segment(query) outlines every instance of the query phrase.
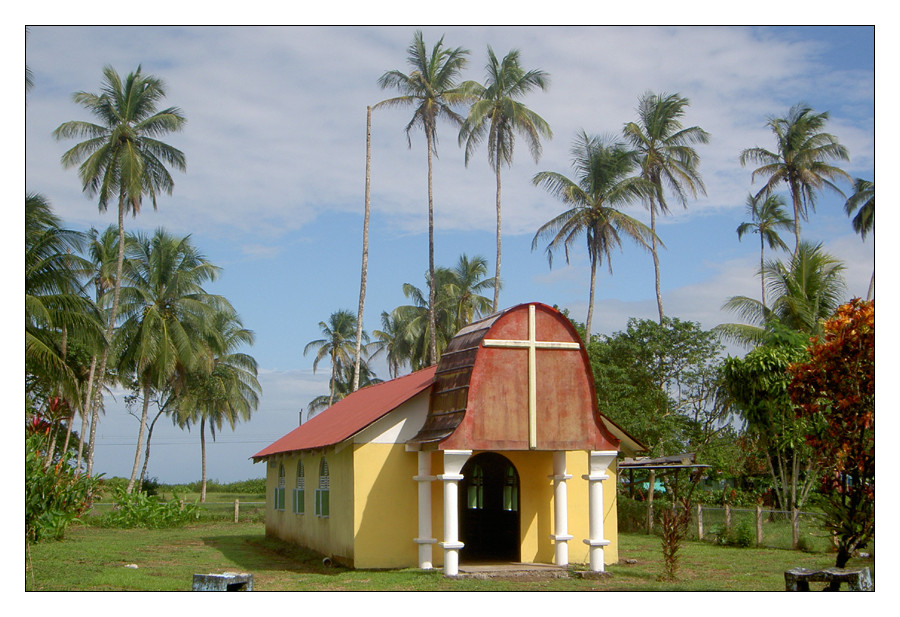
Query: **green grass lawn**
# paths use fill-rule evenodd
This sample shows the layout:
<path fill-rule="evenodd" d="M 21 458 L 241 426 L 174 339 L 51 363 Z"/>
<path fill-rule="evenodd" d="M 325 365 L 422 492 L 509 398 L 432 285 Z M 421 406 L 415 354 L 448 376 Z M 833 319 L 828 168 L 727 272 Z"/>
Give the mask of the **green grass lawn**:
<path fill-rule="evenodd" d="M 532 580 L 449 580 L 438 571 L 425 572 L 415 569 L 392 571 L 371 571 L 322 566 L 321 556 L 278 540 L 267 539 L 261 523 L 204 523 L 182 528 L 163 530 L 116 530 L 85 526 L 73 527 L 62 541 L 40 543 L 26 551 L 26 590 L 56 590 L 102 591 L 127 590 L 162 591 L 190 590 L 194 573 L 253 572 L 255 590 L 414 591 L 575 591 L 579 590 L 640 591 L 777 591 L 784 590 L 783 571 L 792 567 L 823 568 L 833 565 L 833 554 L 772 549 L 741 549 L 687 541 L 682 548 L 679 579 L 672 583 L 658 580 L 663 566 L 659 538 L 640 534 L 620 534 L 620 564 L 607 567 L 611 575 L 600 580 L 566 579 Z M 849 566 L 870 566 L 874 579 L 874 560 L 853 560 Z"/>

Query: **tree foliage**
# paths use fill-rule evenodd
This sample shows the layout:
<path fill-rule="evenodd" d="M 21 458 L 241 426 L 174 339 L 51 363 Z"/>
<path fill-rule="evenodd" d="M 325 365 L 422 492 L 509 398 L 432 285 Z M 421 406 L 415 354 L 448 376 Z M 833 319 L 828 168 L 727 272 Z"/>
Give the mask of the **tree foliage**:
<path fill-rule="evenodd" d="M 811 452 L 805 441 L 806 422 L 796 414 L 787 389 L 790 380 L 787 371 L 791 364 L 805 360 L 807 356 L 805 348 L 809 336 L 781 328 L 777 334 L 771 335 L 766 344 L 758 347 L 742 358 L 729 357 L 723 365 L 723 385 L 732 404 L 745 424 L 745 429 L 756 436 L 766 455 L 776 497 L 783 509 L 799 508 L 806 500 L 817 476 L 817 468 Z"/>
<path fill-rule="evenodd" d="M 540 69 L 526 70 L 520 66 L 518 50 L 512 50 L 499 62 L 492 48 L 488 46 L 487 78 L 484 85 L 473 81 L 464 82 L 460 88 L 469 96 L 475 99 L 460 130 L 458 142 L 465 145 L 465 161 L 467 166 L 473 150 L 483 141 L 487 142 L 488 158 L 496 178 L 496 235 L 497 253 L 493 302 L 491 310 L 495 313 L 498 309 L 500 285 L 501 244 L 501 168 L 503 164 L 510 166 L 512 162 L 516 133 L 525 140 L 536 163 L 539 159 L 542 147 L 541 138 L 552 138 L 552 132 L 548 123 L 536 113 L 527 107 L 520 99 L 536 88 L 546 90 L 549 85 L 549 75 Z"/>
<path fill-rule="evenodd" d="M 839 308 L 834 317 L 825 323 L 823 336 L 814 340 L 809 349 L 809 360 L 790 365 L 788 392 L 801 418 L 805 419 L 806 439 L 824 473 L 820 488 L 825 497 L 826 529 L 835 534 L 838 542 L 837 567 L 843 567 L 854 551 L 874 538 L 875 471 L 875 302 L 855 299 Z"/>
<path fill-rule="evenodd" d="M 834 183 L 837 178 L 850 179 L 846 172 L 828 162 L 832 160 L 849 160 L 848 152 L 835 136 L 823 131 L 829 116 L 828 112 L 817 113 L 807 105 L 800 103 L 790 109 L 784 117 L 771 117 L 766 124 L 775 136 L 775 149 L 771 151 L 760 147 L 745 149 L 740 156 L 740 164 L 757 163 L 761 165 L 752 172 L 752 180 L 761 175 L 766 182 L 756 196 L 769 195 L 783 182 L 787 184 L 792 200 L 795 241 L 795 254 L 801 249 L 800 220 L 807 220 L 809 209 L 815 210 L 816 193 L 827 187 L 839 194 L 844 195 Z"/>
<path fill-rule="evenodd" d="M 630 319 L 625 331 L 606 337 L 594 337 L 587 346 L 595 381 L 599 410 L 648 447 L 653 456 L 695 452 L 699 457 L 710 456 L 721 442 L 719 437 L 727 432 L 730 410 L 721 396 L 719 385 L 719 371 L 721 346 L 712 332 L 702 330 L 699 324 L 666 317 L 661 326 L 657 321 Z"/>
<path fill-rule="evenodd" d="M 628 237 L 645 249 L 649 249 L 648 241 L 652 233 L 649 227 L 618 209 L 649 194 L 655 188 L 644 179 L 632 175 L 637 163 L 635 153 L 608 137 L 590 136 L 583 130 L 573 141 L 571 152 L 577 177 L 573 180 L 557 172 L 543 171 L 533 176 L 533 183 L 543 187 L 566 206 L 566 210 L 540 227 L 533 238 L 532 250 L 536 249 L 540 240 L 549 240 L 546 250 L 549 263 L 552 268 L 554 251 L 563 249 L 567 264 L 572 245 L 584 235 L 590 266 L 590 276 L 588 312 L 585 324 L 586 332 L 591 333 L 597 268 L 605 261 L 612 275 L 612 249 L 621 248 L 622 236 Z"/>

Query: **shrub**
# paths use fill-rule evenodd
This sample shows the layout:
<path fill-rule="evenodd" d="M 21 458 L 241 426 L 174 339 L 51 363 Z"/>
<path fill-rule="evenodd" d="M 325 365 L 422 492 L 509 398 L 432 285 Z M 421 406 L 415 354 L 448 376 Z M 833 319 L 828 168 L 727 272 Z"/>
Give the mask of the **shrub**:
<path fill-rule="evenodd" d="M 256 478 L 235 482 L 225 485 L 222 487 L 224 491 L 233 493 L 256 494 L 265 495 L 266 491 L 266 478 Z"/>
<path fill-rule="evenodd" d="M 753 527 L 748 520 L 743 519 L 733 526 L 727 536 L 727 545 L 745 548 L 753 546 L 755 542 L 754 531 Z"/>
<path fill-rule="evenodd" d="M 196 503 L 190 504 L 184 504 L 176 498 L 166 502 L 160 501 L 156 496 L 152 496 L 139 492 L 129 494 L 123 488 L 117 488 L 116 493 L 116 503 L 113 510 L 102 517 L 101 526 L 119 528 L 141 528 L 156 529 L 180 526 L 188 522 L 199 518 L 199 507 Z"/>
<path fill-rule="evenodd" d="M 38 542 L 45 539 L 60 539 L 68 526 L 77 520 L 88 507 L 90 493 L 97 484 L 97 479 L 77 474 L 67 453 L 62 453 L 57 461 L 47 466 L 43 448 L 45 435 L 38 432 L 26 438 L 25 527 L 26 543 Z"/>

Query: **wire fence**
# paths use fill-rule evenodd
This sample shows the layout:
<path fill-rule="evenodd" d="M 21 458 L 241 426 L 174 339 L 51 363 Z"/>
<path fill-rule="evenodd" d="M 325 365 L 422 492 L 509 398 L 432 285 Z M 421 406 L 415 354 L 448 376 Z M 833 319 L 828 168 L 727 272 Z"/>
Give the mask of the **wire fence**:
<path fill-rule="evenodd" d="M 738 508 L 727 506 L 696 505 L 692 508 L 688 539 L 732 546 L 775 548 L 822 552 L 826 552 L 834 547 L 832 536 L 823 528 L 824 514 L 797 510 L 791 511 L 758 508 Z M 662 508 L 673 506 L 664 504 L 652 505 L 652 511 L 649 502 L 631 502 L 619 510 L 619 530 L 624 531 L 654 533 L 659 531 L 659 516 Z"/>
<path fill-rule="evenodd" d="M 201 520 L 209 520 L 241 522 L 264 522 L 266 501 L 241 501 L 236 499 L 232 501 L 207 502 L 197 503 Z M 112 510 L 117 505 L 112 502 L 95 502 L 92 506 L 90 516 L 101 516 Z"/>

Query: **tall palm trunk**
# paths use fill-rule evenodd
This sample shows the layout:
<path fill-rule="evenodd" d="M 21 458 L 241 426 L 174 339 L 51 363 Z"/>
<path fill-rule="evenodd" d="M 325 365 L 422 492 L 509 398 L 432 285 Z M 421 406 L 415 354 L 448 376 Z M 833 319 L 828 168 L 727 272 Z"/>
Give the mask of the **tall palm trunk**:
<path fill-rule="evenodd" d="M 657 300 L 660 325 L 662 325 L 664 320 L 664 314 L 661 296 L 660 274 L 657 239 L 655 224 L 656 218 L 656 206 L 655 201 L 651 200 L 650 204 L 650 208 L 652 240 L 652 254 L 655 276 L 655 289 Z"/>
<path fill-rule="evenodd" d="M 205 422 L 206 418 L 204 415 L 201 419 L 200 428 L 201 450 L 201 476 L 200 499 L 200 503 L 205 503 L 206 498 L 207 486 L 206 454 L 205 427 Z"/>
<path fill-rule="evenodd" d="M 585 344 L 589 343 L 591 338 L 592 318 L 594 305 L 595 289 L 595 284 L 597 264 L 596 256 L 591 255 L 591 278 L 589 290 L 589 304 L 585 328 Z"/>
<path fill-rule="evenodd" d="M 760 263 L 761 292 L 761 301 L 763 309 L 764 316 L 766 312 L 765 281 L 764 270 L 764 236 L 761 230 L 760 233 L 761 252 Z"/>
<path fill-rule="evenodd" d="M 91 409 L 90 398 L 92 390 L 97 360 L 96 355 L 92 355 L 86 391 L 82 407 L 82 425 L 81 432 L 79 436 L 79 443 L 76 468 L 76 474 L 80 476 L 82 462 L 84 458 L 84 451 L 88 420 Z M 86 443 L 90 446 L 90 440 Z"/>
<path fill-rule="evenodd" d="M 801 240 L 800 237 L 800 223 L 801 197 L 800 198 L 799 188 L 794 181 L 790 181 L 790 186 L 794 218 L 795 250 L 794 248 L 793 256 L 796 260 L 798 254 Z"/>
<path fill-rule="evenodd" d="M 363 243 L 360 293 L 357 320 L 356 343 L 352 392 L 358 390 L 361 358 L 361 343 L 363 324 L 363 318 L 367 278 L 368 248 L 369 219 L 370 215 L 370 175 L 371 153 L 371 106 L 367 106 L 366 152 L 364 215 Z"/>
<path fill-rule="evenodd" d="M 330 385 L 329 408 L 333 405 L 334 401 L 336 381 L 337 375 L 337 368 L 336 349 L 333 345 L 331 356 L 332 373 L 331 376 Z"/>
<path fill-rule="evenodd" d="M 434 305 L 435 299 L 434 238 L 434 230 L 432 169 L 433 165 L 432 138 L 431 132 L 426 130 L 428 153 L 427 157 L 428 169 L 428 223 L 429 245 L 429 291 L 428 314 L 430 335 L 429 340 L 430 359 L 429 366 L 437 364 L 436 325 L 435 309 Z"/>
<path fill-rule="evenodd" d="M 146 445 L 144 455 L 144 460 L 137 485 L 139 491 L 141 490 L 144 480 L 145 482 L 148 467 L 150 452 L 150 445 L 153 431 L 156 423 L 165 410 L 161 408 L 155 416 L 153 420 L 149 425 L 147 433 Z"/>
<path fill-rule="evenodd" d="M 120 193 L 118 211 L 118 240 L 116 270 L 113 292 L 113 299 L 107 326 L 105 341 L 101 355 L 98 374 L 95 383 L 96 390 L 91 396 L 91 432 L 88 453 L 87 473 L 90 477 L 92 470 L 96 429 L 99 417 L 99 411 L 98 407 L 112 341 L 117 316 L 124 259 L 124 252 L 125 236 L 124 229 L 125 207 L 125 193 L 123 188 Z M 131 492 L 134 480 L 135 467 L 127 492 Z M 140 442 L 141 436 L 138 441 L 138 448 L 140 448 Z"/>
<path fill-rule="evenodd" d="M 141 460 L 141 456 L 143 452 L 144 436 L 146 430 L 151 390 L 150 386 L 148 383 L 143 386 L 143 400 L 138 437 L 132 472 L 126 489 L 126 493 L 132 493 L 137 479 L 138 470 Z"/>
<path fill-rule="evenodd" d="M 500 158 L 498 154 L 497 158 L 495 174 L 496 174 L 496 273 L 494 283 L 494 294 L 493 299 L 492 312 L 496 313 L 498 309 L 500 285 L 501 257 L 501 169 Z"/>

